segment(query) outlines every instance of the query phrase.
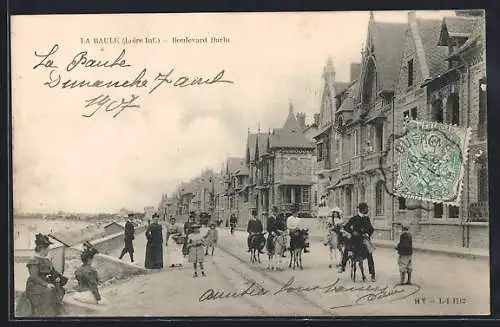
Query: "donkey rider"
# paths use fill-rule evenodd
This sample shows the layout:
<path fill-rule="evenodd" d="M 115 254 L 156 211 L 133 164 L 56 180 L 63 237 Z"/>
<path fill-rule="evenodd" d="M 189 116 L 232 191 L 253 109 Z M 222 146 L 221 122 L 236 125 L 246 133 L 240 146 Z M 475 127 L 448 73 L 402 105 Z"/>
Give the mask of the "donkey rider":
<path fill-rule="evenodd" d="M 299 230 L 299 228 L 301 220 L 298 216 L 298 210 L 297 206 L 294 206 L 292 212 L 292 213 L 287 219 L 286 225 L 289 232 L 290 240 Z M 304 254 L 310 252 L 308 248 L 309 246 L 308 242 L 306 242 L 304 250 Z"/>
<path fill-rule="evenodd" d="M 252 209 L 251 214 L 251 218 L 247 226 L 247 231 L 249 235 L 247 239 L 248 251 L 249 253 L 251 250 L 251 246 L 250 242 L 253 235 L 257 235 L 263 232 L 263 227 L 261 221 L 257 219 L 257 211 L 256 209 Z M 259 250 L 259 253 L 261 254 L 265 253 L 261 250 Z"/>

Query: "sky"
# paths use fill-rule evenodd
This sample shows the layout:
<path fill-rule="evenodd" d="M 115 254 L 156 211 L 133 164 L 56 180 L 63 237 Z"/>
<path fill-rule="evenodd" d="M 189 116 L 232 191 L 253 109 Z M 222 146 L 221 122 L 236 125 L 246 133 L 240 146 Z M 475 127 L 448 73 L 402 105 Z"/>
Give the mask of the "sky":
<path fill-rule="evenodd" d="M 333 58 L 337 81 L 349 81 L 350 63 L 360 62 L 362 46 L 366 38 L 369 12 L 193 14 L 34 16 L 17 16 L 12 18 L 12 102 L 14 211 L 19 212 L 116 212 L 121 208 L 143 211 L 145 206 L 157 206 L 163 193 L 171 194 L 181 181 L 188 181 L 206 168 L 220 170 L 226 156 L 244 156 L 247 132 L 281 127 L 288 113 L 289 103 L 298 111 L 307 113 L 308 123 L 319 110 L 322 87 L 322 70 L 329 56 Z M 132 79 L 145 67 L 147 71 L 146 78 L 152 83 L 158 72 L 166 73 L 173 68 L 177 76 L 213 76 L 224 69 L 224 78 L 233 82 L 200 87 L 175 88 L 162 85 L 152 95 L 143 90 L 62 89 L 44 86 L 51 69 L 42 66 L 32 69 L 42 58 L 34 55 L 47 53 L 57 43 L 58 51 L 52 55 L 54 70 L 65 80 Z M 84 108 L 87 100 L 101 94 L 116 99 L 129 99 L 134 93 L 139 108 L 127 108 L 114 119 L 111 112 L 99 111 L 89 119 L 81 116 L 92 111 Z M 126 49 L 125 59 L 130 67 L 94 68 L 77 67 L 69 72 L 64 68 L 79 51 L 87 51 L 90 58 L 114 60 L 122 49 Z M 142 38 L 146 36 L 160 40 L 160 44 L 94 44 L 92 39 L 101 37 Z M 223 44 L 172 44 L 172 37 L 206 37 L 227 37 L 231 42 Z M 375 21 L 407 22 L 407 11 L 374 12 Z M 453 15 L 452 11 L 420 11 L 416 17 L 440 19 L 444 15 Z M 81 44 L 88 37 L 91 44 Z"/>

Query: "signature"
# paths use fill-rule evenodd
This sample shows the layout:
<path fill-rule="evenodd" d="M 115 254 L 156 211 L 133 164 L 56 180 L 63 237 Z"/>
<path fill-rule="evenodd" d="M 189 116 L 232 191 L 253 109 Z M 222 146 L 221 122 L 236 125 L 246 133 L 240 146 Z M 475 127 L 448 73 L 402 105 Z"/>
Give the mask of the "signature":
<path fill-rule="evenodd" d="M 295 281 L 295 277 L 291 277 L 288 281 L 279 288 L 273 291 L 267 289 L 263 286 L 254 281 L 247 281 L 248 287 L 241 291 L 229 292 L 210 288 L 201 294 L 199 298 L 199 302 L 232 298 L 238 298 L 246 296 L 264 296 L 268 295 L 275 296 L 282 294 L 301 294 L 308 293 L 327 294 L 350 293 L 362 293 L 353 302 L 348 304 L 329 307 L 332 309 L 347 307 L 360 306 L 378 302 L 390 302 L 407 298 L 419 292 L 421 287 L 417 285 L 410 285 L 382 286 L 370 284 L 348 286 L 341 284 L 339 279 L 327 284 L 304 286 L 296 285 Z"/>

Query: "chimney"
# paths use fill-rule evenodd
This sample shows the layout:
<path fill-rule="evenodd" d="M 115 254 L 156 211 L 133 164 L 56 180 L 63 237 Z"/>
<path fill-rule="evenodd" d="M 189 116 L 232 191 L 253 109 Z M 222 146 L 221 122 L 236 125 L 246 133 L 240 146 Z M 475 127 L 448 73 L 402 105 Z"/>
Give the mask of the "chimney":
<path fill-rule="evenodd" d="M 315 113 L 314 116 L 314 125 L 317 127 L 319 127 L 319 121 L 320 115 L 319 113 Z"/>
<path fill-rule="evenodd" d="M 350 68 L 350 82 L 354 82 L 353 81 L 358 79 L 360 75 L 361 71 L 361 63 L 351 63 Z"/>
<path fill-rule="evenodd" d="M 300 112 L 296 114 L 296 116 L 297 120 L 301 129 L 304 130 L 306 126 L 305 119 L 306 121 L 306 114 L 301 112 Z"/>

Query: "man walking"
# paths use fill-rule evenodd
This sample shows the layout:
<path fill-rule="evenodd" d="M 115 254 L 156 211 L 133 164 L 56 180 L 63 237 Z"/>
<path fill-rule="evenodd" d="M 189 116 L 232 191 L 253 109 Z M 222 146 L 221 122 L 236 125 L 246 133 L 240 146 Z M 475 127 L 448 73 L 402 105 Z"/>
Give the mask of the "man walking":
<path fill-rule="evenodd" d="M 371 280 L 375 282 L 375 267 L 372 253 L 367 249 L 365 243 L 364 245 L 365 240 L 369 242 L 374 230 L 373 226 L 368 215 L 369 209 L 367 203 L 361 202 L 358 206 L 358 214 L 351 218 L 344 227 L 344 230 L 351 234 L 351 240 L 354 247 L 358 249 L 365 249 L 367 256 L 369 272 L 371 276 Z M 348 259 L 348 251 L 344 251 L 341 266 L 341 272 L 344 272 Z"/>
<path fill-rule="evenodd" d="M 257 213 L 256 209 L 252 209 L 251 214 L 252 215 L 250 220 L 248 223 L 247 227 L 247 231 L 249 235 L 247 239 L 248 251 L 249 252 L 251 251 L 250 247 L 251 237 L 255 234 L 257 234 L 262 233 L 263 229 L 262 223 L 257 218 Z M 259 250 L 259 253 L 261 254 L 265 253 L 261 250 Z"/>
<path fill-rule="evenodd" d="M 134 233 L 135 235 L 135 229 L 134 225 L 131 220 L 133 215 L 129 213 L 127 221 L 125 225 L 125 229 L 124 240 L 125 244 L 123 249 L 119 258 L 121 260 L 126 253 L 129 253 L 130 258 L 132 263 L 133 262 L 134 262 L 133 254 L 134 252 L 133 241 L 135 238 Z"/>

